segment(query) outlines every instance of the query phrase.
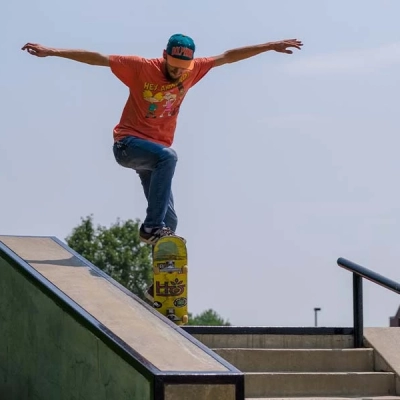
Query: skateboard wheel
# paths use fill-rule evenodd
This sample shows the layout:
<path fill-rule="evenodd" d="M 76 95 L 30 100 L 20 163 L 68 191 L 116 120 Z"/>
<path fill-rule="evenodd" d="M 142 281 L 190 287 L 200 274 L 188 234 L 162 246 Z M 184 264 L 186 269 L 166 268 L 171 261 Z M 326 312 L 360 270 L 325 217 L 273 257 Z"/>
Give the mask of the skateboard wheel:
<path fill-rule="evenodd" d="M 154 266 L 153 269 L 154 274 L 159 274 L 160 272 L 160 270 L 158 266 Z"/>
<path fill-rule="evenodd" d="M 189 266 L 185 265 L 182 267 L 182 272 L 185 274 L 189 273 L 188 272 L 188 267 Z"/>
<path fill-rule="evenodd" d="M 182 322 L 185 324 L 189 323 L 188 322 L 188 317 L 189 316 L 185 315 L 182 317 Z"/>

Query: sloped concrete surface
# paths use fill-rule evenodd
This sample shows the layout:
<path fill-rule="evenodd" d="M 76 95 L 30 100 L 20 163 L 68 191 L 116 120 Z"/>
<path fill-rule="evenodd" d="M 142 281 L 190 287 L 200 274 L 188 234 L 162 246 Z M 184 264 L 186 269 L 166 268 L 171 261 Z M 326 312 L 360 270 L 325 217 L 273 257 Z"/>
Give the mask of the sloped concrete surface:
<path fill-rule="evenodd" d="M 35 269 L 79 305 L 161 371 L 198 371 L 229 371 L 224 366 L 147 309 L 140 303 L 126 294 L 77 258 L 51 238 L 31 237 L 0 236 L 0 241 Z"/>

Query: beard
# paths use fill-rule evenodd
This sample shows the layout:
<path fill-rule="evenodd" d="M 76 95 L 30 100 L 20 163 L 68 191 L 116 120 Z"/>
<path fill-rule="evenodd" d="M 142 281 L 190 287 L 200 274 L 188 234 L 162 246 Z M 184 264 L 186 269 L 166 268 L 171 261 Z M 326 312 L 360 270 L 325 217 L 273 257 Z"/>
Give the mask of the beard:
<path fill-rule="evenodd" d="M 166 69 L 165 67 L 165 75 L 168 81 L 170 81 L 172 83 L 178 83 L 181 77 L 180 76 L 176 78 L 172 77 L 168 71 L 167 67 Z"/>
<path fill-rule="evenodd" d="M 179 81 L 181 77 L 181 75 L 178 77 L 173 77 L 170 73 L 167 65 L 165 60 L 164 62 L 163 71 L 165 76 L 168 81 L 174 84 L 177 83 L 179 83 Z"/>

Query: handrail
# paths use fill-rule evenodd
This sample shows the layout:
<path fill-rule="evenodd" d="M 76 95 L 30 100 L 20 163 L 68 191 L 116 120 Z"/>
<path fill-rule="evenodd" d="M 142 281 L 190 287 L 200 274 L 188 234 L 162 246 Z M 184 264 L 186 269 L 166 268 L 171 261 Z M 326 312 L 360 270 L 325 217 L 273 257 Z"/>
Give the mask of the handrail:
<path fill-rule="evenodd" d="M 383 287 L 396 293 L 400 294 L 400 283 L 394 281 L 375 272 L 344 258 L 338 258 L 337 263 L 341 267 L 348 270 L 353 273 L 353 307 L 354 329 L 354 347 L 358 348 L 363 346 L 363 303 L 362 280 L 364 278 L 369 280 Z"/>

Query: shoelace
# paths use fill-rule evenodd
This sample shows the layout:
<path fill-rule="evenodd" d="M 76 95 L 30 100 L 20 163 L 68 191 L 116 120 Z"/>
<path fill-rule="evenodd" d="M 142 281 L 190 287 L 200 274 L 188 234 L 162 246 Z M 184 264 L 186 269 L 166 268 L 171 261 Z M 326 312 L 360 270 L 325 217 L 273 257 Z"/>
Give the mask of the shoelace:
<path fill-rule="evenodd" d="M 159 235 L 161 237 L 167 236 L 174 235 L 174 233 L 171 229 L 167 227 L 165 227 L 158 229 L 155 233 L 154 231 L 154 235 Z"/>
<path fill-rule="evenodd" d="M 170 235 L 174 235 L 174 233 L 170 228 L 166 227 L 165 227 L 161 229 L 161 234 L 164 236 Z"/>

